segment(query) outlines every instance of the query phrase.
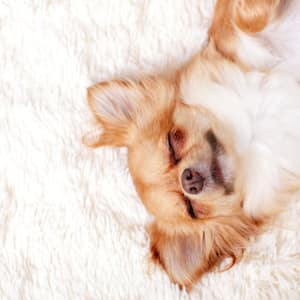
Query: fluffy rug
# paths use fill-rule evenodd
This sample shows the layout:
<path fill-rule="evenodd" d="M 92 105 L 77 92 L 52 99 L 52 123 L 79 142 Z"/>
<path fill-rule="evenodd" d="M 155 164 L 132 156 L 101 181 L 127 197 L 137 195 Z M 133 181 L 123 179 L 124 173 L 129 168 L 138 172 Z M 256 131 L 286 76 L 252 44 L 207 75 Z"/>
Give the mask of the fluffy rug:
<path fill-rule="evenodd" d="M 254 240 L 240 263 L 226 273 L 214 272 L 204 277 L 189 295 L 177 288 L 159 268 L 150 263 L 148 257 L 149 242 L 144 226 L 150 219 L 136 195 L 126 165 L 126 154 L 124 150 L 108 149 L 91 150 L 82 145 L 81 138 L 84 133 L 94 128 L 93 119 L 86 106 L 86 87 L 98 81 L 144 73 L 154 73 L 173 69 L 188 60 L 201 46 L 205 38 L 213 7 L 213 0 L 43 0 L 1 0 L 0 5 L 0 99 L 1 103 L 0 122 L 0 299 L 157 299 L 300 299 L 300 201 L 293 200 L 285 213 L 270 226 L 263 235 Z"/>

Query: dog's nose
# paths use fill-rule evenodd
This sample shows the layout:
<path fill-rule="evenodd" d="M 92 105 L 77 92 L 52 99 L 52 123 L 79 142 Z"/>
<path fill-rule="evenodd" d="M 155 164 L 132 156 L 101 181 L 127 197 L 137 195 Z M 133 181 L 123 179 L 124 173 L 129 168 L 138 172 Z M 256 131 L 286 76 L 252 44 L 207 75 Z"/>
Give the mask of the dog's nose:
<path fill-rule="evenodd" d="M 188 168 L 184 170 L 182 174 L 181 179 L 182 186 L 186 193 L 193 194 L 198 194 L 202 191 L 204 184 L 205 179 L 197 170 L 190 168 Z"/>

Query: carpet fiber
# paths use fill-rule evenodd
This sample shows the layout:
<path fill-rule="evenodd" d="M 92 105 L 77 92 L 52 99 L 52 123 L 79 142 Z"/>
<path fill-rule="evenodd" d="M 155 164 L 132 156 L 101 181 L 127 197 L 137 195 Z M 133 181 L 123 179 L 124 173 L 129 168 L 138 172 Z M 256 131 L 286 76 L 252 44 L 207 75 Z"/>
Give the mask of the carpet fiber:
<path fill-rule="evenodd" d="M 86 104 L 86 87 L 101 80 L 171 70 L 185 62 L 201 47 L 206 36 L 214 1 L 208 0 L 30 0 L 0 0 L 0 6 L 0 198 L 0 299 L 84 299 L 88 300 L 101 299 L 179 299 L 300 299 L 300 201 L 293 200 L 285 213 L 270 226 L 263 235 L 254 240 L 240 263 L 226 273 L 214 272 L 204 277 L 189 295 L 170 282 L 166 274 L 149 262 L 148 255 L 149 240 L 143 227 L 150 219 L 135 193 L 126 165 L 126 152 L 122 149 L 105 149 L 91 150 L 81 144 L 82 135 L 96 126 Z"/>

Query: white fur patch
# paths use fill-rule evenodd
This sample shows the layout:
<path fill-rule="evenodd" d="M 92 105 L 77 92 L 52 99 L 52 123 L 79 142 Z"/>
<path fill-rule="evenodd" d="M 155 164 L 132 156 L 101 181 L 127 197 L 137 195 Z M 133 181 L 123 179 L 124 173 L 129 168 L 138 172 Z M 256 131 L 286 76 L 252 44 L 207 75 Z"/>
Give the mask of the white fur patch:
<path fill-rule="evenodd" d="M 273 67 L 280 62 L 280 57 L 276 55 L 276 53 L 271 47 L 268 43 L 255 37 L 248 35 L 242 32 L 237 29 L 238 38 L 237 49 L 237 55 L 240 61 L 254 68 L 254 69 L 259 68 L 268 68 Z"/>

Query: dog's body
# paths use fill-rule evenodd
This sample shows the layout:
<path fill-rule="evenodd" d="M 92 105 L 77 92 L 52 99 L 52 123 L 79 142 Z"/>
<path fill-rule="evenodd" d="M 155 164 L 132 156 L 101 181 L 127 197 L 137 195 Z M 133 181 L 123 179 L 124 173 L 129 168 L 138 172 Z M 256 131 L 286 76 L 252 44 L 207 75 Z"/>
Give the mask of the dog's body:
<path fill-rule="evenodd" d="M 258 233 L 261 225 L 281 210 L 284 204 L 299 187 L 300 173 L 300 133 L 298 129 L 300 117 L 300 72 L 297 67 L 300 63 L 298 51 L 300 34 L 290 34 L 300 20 L 300 5 L 298 1 L 264 0 L 260 1 L 246 0 L 223 1 L 218 0 L 206 47 L 172 78 L 144 78 L 139 81 L 116 81 L 101 83 L 89 89 L 89 105 L 104 130 L 99 140 L 86 142 L 95 146 L 111 145 L 128 147 L 128 159 L 130 171 L 138 193 L 147 209 L 156 218 L 149 228 L 152 256 L 155 261 L 162 265 L 174 282 L 189 288 L 205 272 L 209 271 L 226 257 L 231 257 L 234 263 L 240 256 L 250 236 Z"/>

